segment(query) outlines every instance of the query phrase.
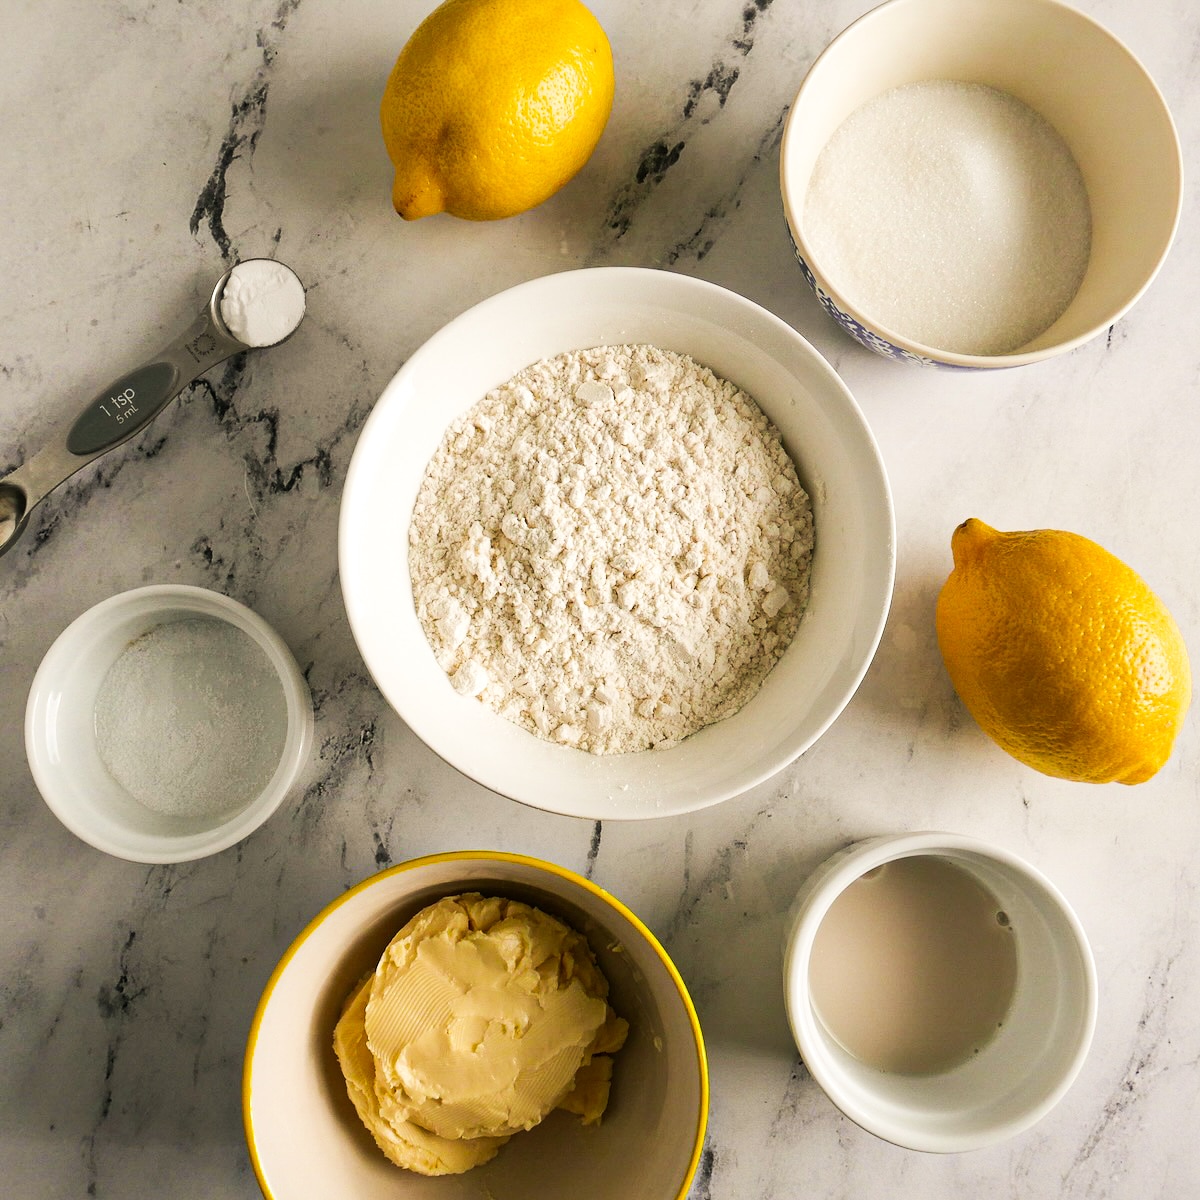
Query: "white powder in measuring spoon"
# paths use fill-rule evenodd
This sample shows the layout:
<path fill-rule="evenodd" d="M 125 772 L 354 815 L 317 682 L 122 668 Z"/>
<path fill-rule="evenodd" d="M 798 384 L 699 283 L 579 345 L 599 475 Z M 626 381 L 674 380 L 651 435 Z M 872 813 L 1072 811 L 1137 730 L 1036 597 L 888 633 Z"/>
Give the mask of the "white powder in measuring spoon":
<path fill-rule="evenodd" d="M 739 710 L 754 694 L 791 641 L 807 602 L 813 533 L 811 505 L 777 432 L 749 395 L 686 356 L 642 344 L 571 352 L 534 364 L 491 393 L 450 427 L 422 482 L 410 527 L 410 568 L 417 614 L 439 662 L 457 689 L 544 738 L 602 755 L 667 746 Z"/>
<path fill-rule="evenodd" d="M 882 326 L 930 347 L 965 354 L 1002 354 L 1017 350 L 1051 325 L 1067 307 L 1084 277 L 1090 253 L 1091 212 L 1082 175 L 1065 141 L 1043 117 L 1011 95 L 984 85 L 930 80 L 891 89 L 858 109 L 838 128 L 818 157 L 805 199 L 803 222 L 812 256 L 851 304 Z"/>
<path fill-rule="evenodd" d="M 275 345 L 294 332 L 304 317 L 306 304 L 304 287 L 296 274 L 286 265 L 267 259 L 250 259 L 237 264 L 233 269 L 221 293 L 220 310 L 222 321 L 233 336 L 249 347 L 259 348 Z"/>
<path fill-rule="evenodd" d="M 96 700 L 95 725 L 98 754 L 111 775 L 136 801 L 155 811 L 174 816 L 213 816 L 239 809 L 257 798 L 274 773 L 284 749 L 287 727 L 287 705 L 277 674 L 261 647 L 242 630 L 215 618 L 188 618 L 158 624 L 130 643 L 105 674 Z"/>

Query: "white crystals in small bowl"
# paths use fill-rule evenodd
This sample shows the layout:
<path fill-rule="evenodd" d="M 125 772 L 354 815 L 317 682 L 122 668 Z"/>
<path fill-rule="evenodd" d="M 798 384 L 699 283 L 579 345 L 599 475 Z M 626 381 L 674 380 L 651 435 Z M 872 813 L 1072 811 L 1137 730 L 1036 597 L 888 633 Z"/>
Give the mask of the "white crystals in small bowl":
<path fill-rule="evenodd" d="M 313 734 L 313 714 L 307 686 L 293 655 L 278 634 L 251 609 L 215 591 L 186 585 L 152 585 L 117 594 L 85 611 L 60 634 L 40 664 L 30 689 L 25 722 L 26 749 L 34 779 L 48 806 L 73 833 L 102 851 L 131 861 L 157 863 L 193 860 L 232 846 L 262 824 L 279 806 L 307 761 Z"/>

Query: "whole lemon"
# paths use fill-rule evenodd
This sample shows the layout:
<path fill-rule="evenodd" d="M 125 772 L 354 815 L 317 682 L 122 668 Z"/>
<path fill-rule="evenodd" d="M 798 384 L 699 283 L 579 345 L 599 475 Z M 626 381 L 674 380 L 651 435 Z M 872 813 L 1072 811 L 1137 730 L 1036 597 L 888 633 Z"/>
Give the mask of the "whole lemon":
<path fill-rule="evenodd" d="M 443 211 L 472 220 L 498 219 L 520 213 L 548 199 L 580 170 L 592 153 L 610 115 L 615 87 L 610 42 L 593 14 L 578 0 L 447 0 L 420 24 L 400 53 L 387 82 L 380 110 L 385 145 L 394 167 L 393 204 L 400 216 L 411 220 Z"/>
<path fill-rule="evenodd" d="M 1000 532 L 973 517 L 956 528 L 951 539 L 954 568 L 938 596 L 936 619 L 938 641 L 950 679 L 967 709 L 986 733 L 1015 758 L 1048 775 L 1084 782 L 1143 783 L 1167 761 L 1191 699 L 1190 665 L 1181 633 L 1168 610 L 1134 571 L 1099 545 L 1077 534 L 1056 530 Z"/>

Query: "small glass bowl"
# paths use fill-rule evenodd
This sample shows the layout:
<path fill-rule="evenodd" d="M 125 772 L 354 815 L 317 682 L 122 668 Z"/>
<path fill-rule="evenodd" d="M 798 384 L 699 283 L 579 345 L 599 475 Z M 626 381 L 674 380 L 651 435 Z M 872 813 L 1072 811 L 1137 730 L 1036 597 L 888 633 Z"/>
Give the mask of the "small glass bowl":
<path fill-rule="evenodd" d="M 313 715 L 309 689 L 292 654 L 278 634 L 251 609 L 217 592 L 188 585 L 151 585 L 115 595 L 83 613 L 60 634 L 41 662 L 29 692 L 25 724 L 26 752 L 34 780 L 48 806 L 69 830 L 96 848 L 126 860 L 149 863 L 182 862 L 211 855 L 237 843 L 256 829 L 277 809 L 307 761 L 313 739 Z M 217 619 L 243 631 L 261 650 L 275 672 L 286 708 L 286 730 L 278 763 L 263 789 L 231 810 L 210 815 L 161 813 L 136 800 L 113 776 L 102 759 L 96 732 L 96 706 L 107 672 L 135 640 L 164 623 L 188 618 Z"/>

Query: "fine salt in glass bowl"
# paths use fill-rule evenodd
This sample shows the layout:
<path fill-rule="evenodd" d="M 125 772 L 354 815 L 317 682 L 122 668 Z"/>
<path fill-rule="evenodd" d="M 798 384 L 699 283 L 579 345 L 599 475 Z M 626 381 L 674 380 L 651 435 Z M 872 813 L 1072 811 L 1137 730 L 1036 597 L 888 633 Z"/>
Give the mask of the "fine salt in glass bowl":
<path fill-rule="evenodd" d="M 48 806 L 73 833 L 104 852 L 139 863 L 180 862 L 213 854 L 245 838 L 276 810 L 306 763 L 312 742 L 313 718 L 309 690 L 291 652 L 276 632 L 249 608 L 217 592 L 184 584 L 141 587 L 109 598 L 75 619 L 50 647 L 33 680 L 26 712 L 26 749 L 33 777 Z"/>

